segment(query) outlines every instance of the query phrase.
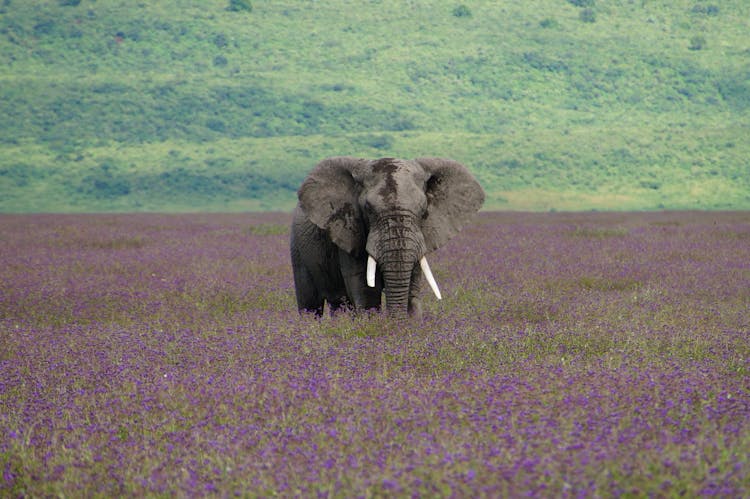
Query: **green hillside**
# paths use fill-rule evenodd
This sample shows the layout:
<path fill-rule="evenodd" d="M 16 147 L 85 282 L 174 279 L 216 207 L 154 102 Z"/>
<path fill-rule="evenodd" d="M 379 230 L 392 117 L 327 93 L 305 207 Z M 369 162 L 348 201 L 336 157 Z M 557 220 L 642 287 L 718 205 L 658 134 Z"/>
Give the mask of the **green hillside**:
<path fill-rule="evenodd" d="M 673 0 L 535 0 L 527 2 L 453 1 L 236 0 L 135 2 L 107 0 L 0 0 L 0 211 L 142 211 L 291 209 L 296 199 L 295 190 L 308 170 L 322 157 L 344 154 L 366 157 L 440 155 L 463 161 L 475 172 L 488 193 L 486 209 L 567 209 L 750 208 L 750 6 L 746 0 Z"/>

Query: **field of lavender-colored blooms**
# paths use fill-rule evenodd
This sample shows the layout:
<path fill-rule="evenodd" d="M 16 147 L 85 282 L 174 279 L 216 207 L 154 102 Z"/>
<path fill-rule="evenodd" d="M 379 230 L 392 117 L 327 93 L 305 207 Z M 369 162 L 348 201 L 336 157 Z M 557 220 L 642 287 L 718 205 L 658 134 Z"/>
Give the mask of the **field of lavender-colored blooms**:
<path fill-rule="evenodd" d="M 425 295 L 425 321 L 400 324 L 381 316 L 300 317 L 296 311 L 288 253 L 288 214 L 179 215 L 0 215 L 0 496 L 222 495 L 331 497 L 532 495 L 536 496 L 697 495 L 742 496 L 750 487 L 750 213 L 664 213 L 548 214 L 480 213 L 473 224 L 430 259 L 445 299 Z"/>

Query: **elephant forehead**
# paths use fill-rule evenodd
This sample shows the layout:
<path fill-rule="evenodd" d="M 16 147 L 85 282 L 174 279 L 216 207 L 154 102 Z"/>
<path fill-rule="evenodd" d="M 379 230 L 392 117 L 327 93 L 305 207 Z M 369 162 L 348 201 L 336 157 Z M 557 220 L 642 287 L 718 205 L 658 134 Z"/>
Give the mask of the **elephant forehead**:
<path fill-rule="evenodd" d="M 379 186 L 378 194 L 388 201 L 393 201 L 401 199 L 417 187 L 419 182 L 423 182 L 424 173 L 420 166 L 412 162 L 390 158 L 384 158 L 373 163 L 372 170 Z"/>
<path fill-rule="evenodd" d="M 395 158 L 380 158 L 371 162 L 371 168 L 374 173 L 378 174 L 391 172 L 397 169 L 402 161 Z"/>

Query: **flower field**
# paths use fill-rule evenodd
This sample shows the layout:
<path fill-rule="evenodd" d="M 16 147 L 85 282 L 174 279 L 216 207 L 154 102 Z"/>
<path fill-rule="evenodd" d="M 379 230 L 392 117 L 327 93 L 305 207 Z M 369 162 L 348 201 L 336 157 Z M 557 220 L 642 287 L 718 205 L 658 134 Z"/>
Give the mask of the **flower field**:
<path fill-rule="evenodd" d="M 517 214 L 488 212 L 429 259 L 445 299 L 425 294 L 425 321 L 400 323 L 381 316 L 300 317 L 296 310 L 288 252 L 288 214 L 112 215 L 0 215 L 0 496 L 263 496 L 338 497 L 645 496 L 748 495 L 750 479 L 750 212 Z"/>

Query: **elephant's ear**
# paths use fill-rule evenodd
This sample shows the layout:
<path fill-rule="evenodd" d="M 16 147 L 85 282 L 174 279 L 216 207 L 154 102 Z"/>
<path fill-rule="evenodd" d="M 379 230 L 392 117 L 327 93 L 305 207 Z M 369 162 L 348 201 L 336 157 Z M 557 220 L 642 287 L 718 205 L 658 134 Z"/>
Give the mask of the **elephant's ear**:
<path fill-rule="evenodd" d="M 429 175 L 426 187 L 426 193 L 428 204 L 422 226 L 422 230 L 428 251 L 436 250 L 458 233 L 480 208 L 484 201 L 484 192 L 481 186 L 465 166 L 453 160 L 438 158 L 418 158 L 414 160 L 421 165 Z"/>
<path fill-rule="evenodd" d="M 354 250 L 363 246 L 365 239 L 365 231 L 357 201 L 360 188 L 353 175 L 367 164 L 367 160 L 349 157 L 335 157 L 321 160 L 304 181 L 298 191 L 298 196 L 301 208 L 313 223 L 327 232 L 335 244 L 349 253 L 354 253 Z"/>

